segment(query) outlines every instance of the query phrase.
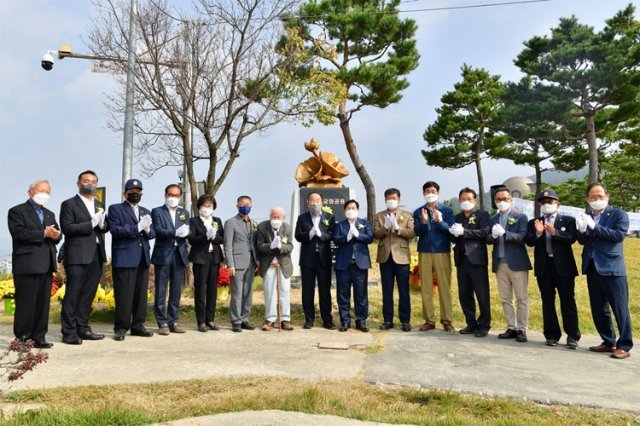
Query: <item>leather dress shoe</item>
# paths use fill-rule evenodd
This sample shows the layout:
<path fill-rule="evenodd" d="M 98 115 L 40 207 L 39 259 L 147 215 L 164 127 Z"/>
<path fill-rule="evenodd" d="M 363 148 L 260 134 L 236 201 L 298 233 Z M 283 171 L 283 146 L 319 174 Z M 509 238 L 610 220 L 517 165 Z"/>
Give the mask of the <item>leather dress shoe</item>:
<path fill-rule="evenodd" d="M 274 325 L 274 323 L 269 321 L 265 321 L 261 328 L 262 331 L 269 331 L 273 329 Z"/>
<path fill-rule="evenodd" d="M 434 323 L 425 322 L 420 328 L 420 331 L 428 331 L 433 330 L 436 328 Z"/>
<path fill-rule="evenodd" d="M 116 341 L 122 341 L 125 339 L 126 331 L 127 330 L 118 330 L 114 332 L 114 334 L 113 339 Z"/>
<path fill-rule="evenodd" d="M 512 329 L 508 329 L 504 332 L 499 334 L 498 337 L 500 339 L 516 339 L 518 334 L 517 331 Z"/>
<path fill-rule="evenodd" d="M 363 332 L 369 332 L 369 328 L 367 325 L 366 321 L 362 321 L 360 322 L 356 322 L 356 329 L 357 329 Z"/>
<path fill-rule="evenodd" d="M 469 325 L 467 325 L 467 326 L 459 330 L 459 334 L 466 335 L 475 333 L 477 329 L 477 327 Z"/>
<path fill-rule="evenodd" d="M 205 324 L 208 329 L 214 331 L 218 331 L 219 329 L 219 328 L 214 322 L 210 321 Z"/>
<path fill-rule="evenodd" d="M 328 323 L 324 323 L 322 327 L 328 330 L 335 330 L 336 328 L 335 324 L 332 322 Z"/>
<path fill-rule="evenodd" d="M 573 338 L 571 337 L 567 337 L 566 347 L 569 349 L 574 349 L 574 350 L 578 348 L 578 339 Z"/>
<path fill-rule="evenodd" d="M 208 332 L 208 330 L 207 326 L 203 323 L 202 323 L 198 325 L 198 331 L 203 332 Z"/>
<path fill-rule="evenodd" d="M 312 329 L 313 327 L 313 321 L 306 321 L 303 326 L 304 329 Z"/>
<path fill-rule="evenodd" d="M 53 347 L 53 343 L 47 341 L 43 339 L 44 340 L 38 340 L 34 342 L 34 348 L 43 349 L 48 349 L 52 347 Z"/>
<path fill-rule="evenodd" d="M 101 340 L 105 338 L 105 334 L 97 334 L 90 330 L 86 332 L 82 333 L 78 333 L 78 336 L 83 340 L 89 340 L 94 341 Z"/>
<path fill-rule="evenodd" d="M 63 343 L 73 345 L 78 345 L 82 344 L 82 339 L 76 334 L 71 334 L 69 335 L 63 335 L 62 340 Z"/>
<path fill-rule="evenodd" d="M 294 329 L 295 328 L 291 325 L 290 321 L 281 321 L 281 329 L 283 330 L 290 331 Z"/>
<path fill-rule="evenodd" d="M 380 325 L 379 329 L 382 330 L 388 330 L 393 328 L 394 326 L 392 322 L 384 322 Z"/>
<path fill-rule="evenodd" d="M 558 340 L 556 339 L 546 339 L 545 344 L 548 346 L 557 346 L 558 342 Z"/>
<path fill-rule="evenodd" d="M 232 327 L 232 331 L 235 332 L 242 332 L 242 328 L 240 324 L 233 324 Z"/>
<path fill-rule="evenodd" d="M 151 331 L 146 329 L 146 328 L 143 328 L 139 329 L 132 329 L 131 332 L 132 337 L 133 336 L 146 337 L 151 337 L 155 334 Z"/>
<path fill-rule="evenodd" d="M 411 327 L 410 323 L 402 323 L 401 328 L 403 332 L 410 332 L 412 328 Z"/>
<path fill-rule="evenodd" d="M 346 332 L 350 328 L 350 324 L 346 323 L 347 324 L 341 324 L 341 325 L 338 330 L 340 331 L 338 332 Z"/>
<path fill-rule="evenodd" d="M 524 330 L 518 330 L 517 332 L 516 341 L 519 342 L 523 343 L 528 341 L 526 333 Z"/>
<path fill-rule="evenodd" d="M 629 357 L 630 355 L 629 351 L 627 351 L 618 348 L 611 354 L 611 358 L 618 359 L 624 359 Z"/>
<path fill-rule="evenodd" d="M 444 330 L 449 334 L 455 334 L 456 332 L 456 331 L 452 324 L 447 322 L 448 323 L 444 323 L 443 326 Z"/>
<path fill-rule="evenodd" d="M 589 347 L 589 351 L 603 353 L 612 353 L 617 349 L 613 346 L 609 346 L 603 343 L 599 344 L 601 345 L 593 346 Z"/>
<path fill-rule="evenodd" d="M 483 338 L 487 336 L 489 330 L 484 328 L 477 328 L 474 334 L 474 336 L 479 338 Z"/>
<path fill-rule="evenodd" d="M 241 323 L 241 328 L 245 330 L 254 330 L 255 328 L 255 326 L 254 326 L 247 321 Z"/>
<path fill-rule="evenodd" d="M 158 334 L 164 336 L 166 336 L 170 334 L 170 330 L 167 324 L 162 324 L 159 328 Z"/>
<path fill-rule="evenodd" d="M 169 325 L 169 327 L 168 327 L 171 333 L 182 334 L 186 333 L 186 330 L 182 328 L 176 323 L 177 324 Z"/>

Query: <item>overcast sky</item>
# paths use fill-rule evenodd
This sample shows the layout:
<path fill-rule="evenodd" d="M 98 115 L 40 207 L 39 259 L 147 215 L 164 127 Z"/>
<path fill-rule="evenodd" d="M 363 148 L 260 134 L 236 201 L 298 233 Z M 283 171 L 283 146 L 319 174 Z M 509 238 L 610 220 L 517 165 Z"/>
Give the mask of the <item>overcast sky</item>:
<path fill-rule="evenodd" d="M 68 59 L 56 62 L 52 72 L 44 72 L 39 65 L 46 49 L 57 50 L 61 43 L 70 43 L 76 53 L 88 53 L 82 38 L 95 11 L 89 0 L 0 0 L 0 136 L 1 140 L 0 175 L 3 188 L 0 210 L 5 216 L 9 208 L 26 200 L 28 184 L 38 178 L 49 178 L 53 188 L 49 206 L 58 216 L 60 203 L 75 194 L 77 173 L 86 169 L 94 169 L 107 189 L 108 204 L 119 201 L 122 160 L 122 134 L 106 129 L 105 94 L 114 90 L 113 78 L 107 74 L 91 73 L 89 61 Z M 420 152 L 426 145 L 422 138 L 425 128 L 434 121 L 440 97 L 460 79 L 460 68 L 463 63 L 484 68 L 506 80 L 517 80 L 521 76 L 512 61 L 523 48 L 522 42 L 536 35 L 545 35 L 564 16 L 576 15 L 581 22 L 601 28 L 605 20 L 627 5 L 628 1 L 606 0 L 555 0 L 549 2 L 460 10 L 405 13 L 418 22 L 418 45 L 421 56 L 419 68 L 410 75 L 410 84 L 401 102 L 383 110 L 365 109 L 354 116 L 351 127 L 360 155 L 377 187 L 379 210 L 384 202 L 382 193 L 386 187 L 398 187 L 402 192 L 402 204 L 411 210 L 422 203 L 421 185 L 427 180 L 439 181 L 443 197 L 450 198 L 463 186 L 478 187 L 473 166 L 451 172 L 427 166 Z M 244 150 L 217 196 L 218 208 L 215 214 L 225 220 L 235 214 L 235 197 L 243 192 L 254 197 L 254 219 L 265 218 L 271 205 L 282 205 L 289 211 L 292 192 L 298 187 L 293 177 L 297 164 L 309 156 L 302 144 L 314 136 L 320 141 L 322 150 L 335 152 L 352 172 L 344 183 L 356 190 L 357 198 L 365 205 L 364 192 L 352 167 L 338 126 L 308 128 L 286 124 L 247 141 Z M 142 204 L 150 209 L 163 203 L 163 189 L 168 183 L 177 182 L 177 169 L 165 170 L 150 178 L 141 177 L 139 164 L 134 163 L 134 174 L 143 180 L 145 188 Z M 487 160 L 483 163 L 486 187 L 516 175 L 529 176 L 534 170 L 506 161 Z M 419 0 L 403 2 L 402 10 L 480 4 L 482 0 Z M 10 238 L 5 219 L 0 226 L 0 258 L 11 254 Z"/>

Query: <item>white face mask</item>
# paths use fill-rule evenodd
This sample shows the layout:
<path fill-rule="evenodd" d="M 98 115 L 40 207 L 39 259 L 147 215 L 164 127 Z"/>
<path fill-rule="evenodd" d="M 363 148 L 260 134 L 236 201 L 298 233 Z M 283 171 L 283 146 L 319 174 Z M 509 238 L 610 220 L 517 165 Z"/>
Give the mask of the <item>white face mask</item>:
<path fill-rule="evenodd" d="M 496 204 L 499 211 L 503 212 L 509 210 L 510 206 L 511 208 L 511 204 L 510 202 L 502 201 Z"/>
<path fill-rule="evenodd" d="M 557 205 L 554 203 L 546 203 L 548 204 L 543 204 L 541 207 L 541 212 L 545 215 L 550 215 L 554 214 L 557 210 Z"/>
<path fill-rule="evenodd" d="M 599 211 L 602 210 L 608 206 L 608 200 L 595 200 L 597 201 L 593 201 L 589 202 L 590 207 L 595 211 Z"/>
<path fill-rule="evenodd" d="M 463 211 L 469 211 L 473 209 L 475 207 L 475 203 L 474 203 L 470 201 L 465 201 L 459 204 Z"/>
<path fill-rule="evenodd" d="M 270 223 L 273 229 L 279 229 L 282 224 L 283 221 L 279 219 L 272 219 L 271 218 Z"/>
<path fill-rule="evenodd" d="M 173 208 L 177 207 L 179 203 L 180 199 L 178 198 L 172 197 L 168 197 L 170 198 L 166 198 L 166 203 L 168 207 Z"/>
<path fill-rule="evenodd" d="M 204 207 L 199 210 L 200 217 L 201 216 L 207 218 L 213 215 L 213 208 L 209 207 Z"/>
<path fill-rule="evenodd" d="M 49 200 L 50 199 L 50 195 L 46 193 L 40 192 L 42 193 L 37 193 L 32 196 L 32 200 L 37 204 L 43 206 L 45 206 Z"/>
<path fill-rule="evenodd" d="M 356 210 L 347 210 L 345 213 L 346 217 L 351 220 L 356 219 L 358 216 L 358 211 Z"/>
<path fill-rule="evenodd" d="M 438 194 L 428 194 L 424 196 L 424 200 L 429 204 L 434 203 L 437 201 L 438 201 Z"/>
<path fill-rule="evenodd" d="M 390 200 L 386 200 L 386 204 L 387 208 L 391 210 L 395 210 L 398 206 L 398 200 L 392 199 L 388 199 Z"/>

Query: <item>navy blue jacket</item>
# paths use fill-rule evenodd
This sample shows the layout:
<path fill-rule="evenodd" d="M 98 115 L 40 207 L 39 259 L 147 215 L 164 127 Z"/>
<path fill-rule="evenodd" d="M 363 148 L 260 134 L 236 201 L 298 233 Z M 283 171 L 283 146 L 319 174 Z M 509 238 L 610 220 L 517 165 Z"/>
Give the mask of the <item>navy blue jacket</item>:
<path fill-rule="evenodd" d="M 153 228 L 156 234 L 156 238 L 151 261 L 155 265 L 171 265 L 173 260 L 174 252 L 174 248 L 178 249 L 184 265 L 188 265 L 188 259 L 187 238 L 177 238 L 174 231 L 184 224 L 188 224 L 189 216 L 189 212 L 179 207 L 176 208 L 175 223 L 172 220 L 168 206 L 164 205 L 159 207 L 152 209 L 151 215 L 153 223 Z"/>
<path fill-rule="evenodd" d="M 599 222 L 592 231 L 588 227 L 585 234 L 578 232 L 578 240 L 580 244 L 584 245 L 582 256 L 582 273 L 586 274 L 589 263 L 592 257 L 597 272 L 601 275 L 606 276 L 625 276 L 626 274 L 623 251 L 623 241 L 628 231 L 629 225 L 629 219 L 627 213 L 620 209 L 609 206 L 602 212 Z"/>
<path fill-rule="evenodd" d="M 372 228 L 369 222 L 365 219 L 357 218 L 355 225 L 359 233 L 358 238 L 354 237 L 349 241 L 346 240 L 349 232 L 349 221 L 346 219 L 336 224 L 333 231 L 333 242 L 337 245 L 335 270 L 344 270 L 349 269 L 353 256 L 359 269 L 367 269 L 371 268 L 371 263 L 368 245 L 374 240 Z"/>
<path fill-rule="evenodd" d="M 506 233 L 499 237 L 505 241 L 505 259 L 509 268 L 513 271 L 531 270 L 532 266 L 525 245 L 525 238 L 527 230 L 528 219 L 526 215 L 515 212 L 513 209 L 508 212 L 509 218 L 505 229 Z M 497 273 L 498 267 L 498 249 L 497 240 L 493 238 L 491 231 L 494 225 L 499 223 L 499 213 L 491 217 L 489 233 L 487 239 L 487 244 L 494 244 L 492 252 L 492 271 Z"/>
<path fill-rule="evenodd" d="M 440 211 L 442 220 L 436 223 L 432 221 L 432 215 L 426 204 L 420 207 L 414 211 L 414 229 L 415 233 L 418 238 L 418 243 L 417 248 L 420 253 L 450 253 L 450 235 L 449 228 L 454 222 L 454 217 L 453 210 L 448 206 L 438 203 L 436 209 Z M 429 219 L 427 223 L 422 223 L 422 216 L 421 211 L 423 208 L 428 210 Z"/>
<path fill-rule="evenodd" d="M 112 236 L 112 266 L 118 268 L 133 268 L 139 265 L 143 256 L 147 267 L 150 263 L 150 247 L 149 240 L 155 238 L 155 231 L 152 224 L 149 234 L 145 232 L 138 232 L 138 221 L 130 204 L 126 201 L 119 204 L 114 204 L 109 207 L 107 219 L 110 232 Z M 149 210 L 140 206 L 138 208 L 140 217 L 151 213 Z"/>

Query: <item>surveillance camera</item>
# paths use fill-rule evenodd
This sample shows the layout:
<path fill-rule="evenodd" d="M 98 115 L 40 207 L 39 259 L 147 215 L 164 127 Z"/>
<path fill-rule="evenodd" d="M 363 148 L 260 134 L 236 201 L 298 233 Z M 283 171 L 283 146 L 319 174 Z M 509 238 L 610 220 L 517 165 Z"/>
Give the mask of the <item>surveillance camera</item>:
<path fill-rule="evenodd" d="M 48 52 L 44 54 L 42 58 L 41 65 L 44 70 L 48 71 L 52 70 L 54 63 L 54 57 Z"/>

